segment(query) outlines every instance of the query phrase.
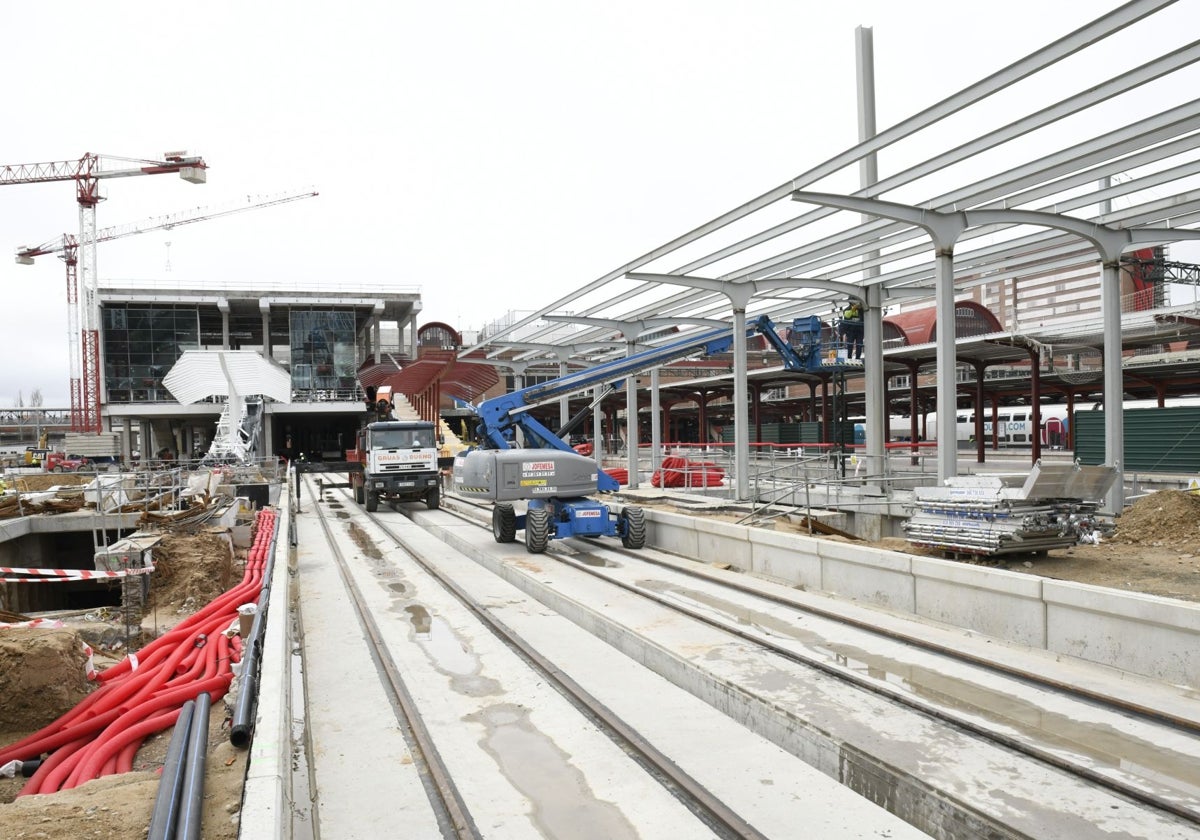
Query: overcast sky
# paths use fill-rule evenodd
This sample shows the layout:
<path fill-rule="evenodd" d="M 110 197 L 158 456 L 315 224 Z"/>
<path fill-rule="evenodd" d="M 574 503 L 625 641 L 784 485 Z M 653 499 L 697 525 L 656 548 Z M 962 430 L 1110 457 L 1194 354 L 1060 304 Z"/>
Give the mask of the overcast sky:
<path fill-rule="evenodd" d="M 223 282 L 420 289 L 427 319 L 474 329 L 512 309 L 534 309 L 805 170 L 856 142 L 854 31 L 859 24 L 874 28 L 880 130 L 1120 5 L 1115 2 L 845 0 L 839 3 L 708 0 L 421 2 L 56 2 L 10 7 L 0 60 L 8 101 L 0 165 L 72 159 L 88 152 L 143 158 L 186 148 L 210 163 L 208 185 L 192 186 L 171 175 L 109 181 L 97 215 L 100 228 L 199 206 L 219 207 L 251 195 L 312 187 L 321 197 L 98 246 L 100 278 L 157 279 L 190 289 Z M 3 256 L 0 268 L 6 303 L 0 407 L 39 388 L 50 406 L 68 404 L 65 283 L 62 262 L 48 256 L 25 268 Z M 52 183 L 0 189 L 0 252 L 79 229 L 72 184 Z M 1200 0 L 1183 0 L 1171 12 L 1182 30 L 1200 30 Z"/>

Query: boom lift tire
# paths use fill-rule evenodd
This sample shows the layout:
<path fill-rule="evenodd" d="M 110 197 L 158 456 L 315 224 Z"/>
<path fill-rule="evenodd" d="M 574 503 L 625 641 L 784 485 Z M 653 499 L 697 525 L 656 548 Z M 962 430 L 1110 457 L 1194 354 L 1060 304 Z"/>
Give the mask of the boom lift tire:
<path fill-rule="evenodd" d="M 428 510 L 438 510 L 440 506 L 440 490 L 438 487 L 434 487 L 427 493 L 425 501 Z"/>
<path fill-rule="evenodd" d="M 367 512 L 376 512 L 378 508 L 379 496 L 376 492 L 367 492 L 365 500 L 365 508 Z"/>
<path fill-rule="evenodd" d="M 527 511 L 525 529 L 525 539 L 527 551 L 531 553 L 544 553 L 549 542 L 550 514 L 546 508 L 532 508 Z"/>
<path fill-rule="evenodd" d="M 622 526 L 621 540 L 624 547 L 630 549 L 641 549 L 645 546 L 646 533 L 644 513 L 640 507 L 626 507 L 620 515 Z"/>
<path fill-rule="evenodd" d="M 493 508 L 492 519 L 492 529 L 495 540 L 499 543 L 510 543 L 515 541 L 516 529 L 516 516 L 513 506 L 508 503 L 496 503 Z"/>

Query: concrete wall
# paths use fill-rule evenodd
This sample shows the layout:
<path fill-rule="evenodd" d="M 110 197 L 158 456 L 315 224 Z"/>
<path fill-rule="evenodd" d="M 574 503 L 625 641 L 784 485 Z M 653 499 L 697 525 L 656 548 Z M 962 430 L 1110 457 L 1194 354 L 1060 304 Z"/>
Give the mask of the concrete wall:
<path fill-rule="evenodd" d="M 1126 592 L 879 549 L 855 543 L 820 539 L 662 511 L 646 510 L 649 545 L 706 563 L 728 563 L 735 568 L 810 591 L 824 592 L 971 630 L 996 638 L 1115 667 L 1170 683 L 1200 686 L 1200 605 L 1148 595 Z"/>

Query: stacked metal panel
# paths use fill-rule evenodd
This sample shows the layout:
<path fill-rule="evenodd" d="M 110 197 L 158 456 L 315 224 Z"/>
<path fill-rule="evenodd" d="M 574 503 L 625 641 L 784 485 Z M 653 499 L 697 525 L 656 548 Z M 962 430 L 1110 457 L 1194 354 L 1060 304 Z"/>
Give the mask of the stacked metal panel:
<path fill-rule="evenodd" d="M 950 553 L 989 556 L 1018 553 L 1035 553 L 1073 545 L 1097 529 L 1097 507 L 1118 475 L 1112 466 L 1048 465 L 1038 464 L 1026 476 L 996 474 L 964 476 L 947 479 L 945 486 L 917 488 L 914 492 L 913 514 L 903 526 L 909 543 Z"/>

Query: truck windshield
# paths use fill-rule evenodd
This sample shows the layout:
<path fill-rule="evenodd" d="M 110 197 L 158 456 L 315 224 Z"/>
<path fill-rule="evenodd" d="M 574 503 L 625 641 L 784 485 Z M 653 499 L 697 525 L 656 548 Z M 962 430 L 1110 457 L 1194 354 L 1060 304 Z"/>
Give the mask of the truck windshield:
<path fill-rule="evenodd" d="M 372 431 L 371 436 L 371 448 L 376 449 L 424 448 L 433 446 L 432 431 L 427 429 L 392 429 L 388 430 Z"/>

